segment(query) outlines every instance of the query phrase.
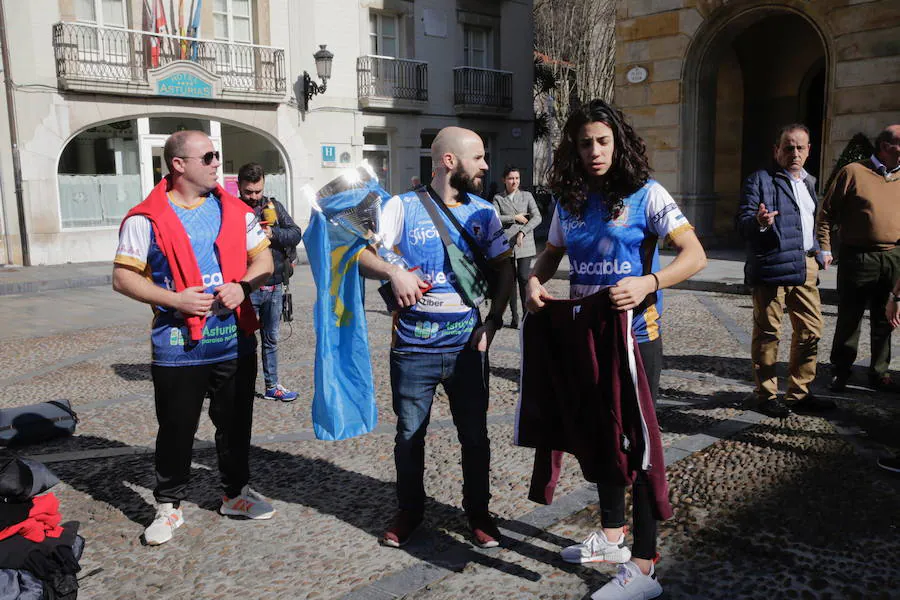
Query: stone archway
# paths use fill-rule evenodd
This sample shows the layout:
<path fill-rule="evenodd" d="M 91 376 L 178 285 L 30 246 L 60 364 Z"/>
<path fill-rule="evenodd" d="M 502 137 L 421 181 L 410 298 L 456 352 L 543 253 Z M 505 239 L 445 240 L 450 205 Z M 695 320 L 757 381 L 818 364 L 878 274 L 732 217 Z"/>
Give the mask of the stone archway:
<path fill-rule="evenodd" d="M 816 176 L 820 171 L 828 71 L 830 63 L 828 47 L 820 28 L 805 14 L 788 6 L 769 5 L 728 10 L 704 25 L 694 38 L 684 65 L 684 102 L 682 110 L 682 197 L 685 207 L 708 246 L 733 247 L 738 244 L 733 231 L 733 218 L 739 202 L 741 181 L 752 171 L 771 164 L 774 138 L 779 127 L 788 123 L 803 122 L 810 128 L 815 150 L 807 164 L 808 170 Z"/>

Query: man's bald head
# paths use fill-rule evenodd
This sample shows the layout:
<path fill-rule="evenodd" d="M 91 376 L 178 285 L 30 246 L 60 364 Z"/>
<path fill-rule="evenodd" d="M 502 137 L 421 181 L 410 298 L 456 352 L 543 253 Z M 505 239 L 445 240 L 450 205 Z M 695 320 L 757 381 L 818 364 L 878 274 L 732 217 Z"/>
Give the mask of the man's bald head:
<path fill-rule="evenodd" d="M 432 163 L 436 172 L 442 168 L 447 171 L 451 170 L 450 166 L 444 164 L 444 159 L 449 155 L 453 155 L 457 160 L 465 155 L 478 152 L 479 146 L 483 155 L 483 142 L 480 136 L 472 130 L 454 126 L 450 126 L 439 131 L 431 146 Z"/>
<path fill-rule="evenodd" d="M 481 192 L 484 174 L 489 169 L 485 159 L 484 143 L 478 134 L 471 130 L 450 126 L 439 131 L 431 146 L 433 168 L 435 177 L 433 182 L 437 190 L 445 183 L 462 194 L 463 199 L 467 193 Z"/>
<path fill-rule="evenodd" d="M 187 147 L 190 141 L 198 137 L 203 138 L 208 138 L 207 134 L 201 131 L 193 130 L 183 130 L 171 134 L 164 144 L 163 156 L 169 172 L 173 172 L 172 158 L 187 156 Z"/>
<path fill-rule="evenodd" d="M 886 126 L 875 139 L 875 153 L 877 158 L 890 170 L 895 169 L 900 163 L 900 124 Z"/>

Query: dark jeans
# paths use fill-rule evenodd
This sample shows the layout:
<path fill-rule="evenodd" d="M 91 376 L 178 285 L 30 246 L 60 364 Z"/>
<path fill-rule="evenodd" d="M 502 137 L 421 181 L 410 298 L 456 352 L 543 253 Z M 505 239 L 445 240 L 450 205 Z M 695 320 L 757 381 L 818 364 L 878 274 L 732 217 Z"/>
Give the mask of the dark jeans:
<path fill-rule="evenodd" d="M 518 298 L 514 292 L 510 294 L 509 304 L 513 323 L 519 322 L 518 299 L 521 299 L 521 303 L 523 308 L 523 314 L 525 311 L 525 293 L 527 281 L 533 265 L 534 257 L 514 258 L 511 259 L 518 284 L 519 293 Z"/>
<path fill-rule="evenodd" d="M 894 284 L 900 276 L 900 248 L 879 252 L 859 252 L 845 247 L 841 249 L 837 276 L 838 312 L 830 359 L 835 375 L 848 376 L 857 356 L 860 327 L 865 310 L 869 309 L 871 342 L 871 359 L 869 371 L 872 376 L 882 376 L 887 374 L 891 358 L 891 327 L 885 316 L 885 304 Z"/>
<path fill-rule="evenodd" d="M 633 518 L 634 522 L 633 529 L 634 542 L 632 552 L 634 557 L 650 560 L 656 557 L 657 522 L 653 510 L 654 501 L 652 492 L 644 474 L 639 474 L 632 487 Z M 625 487 L 598 485 L 598 489 L 601 523 L 604 528 L 617 528 L 625 526 Z M 657 400 L 663 355 L 661 337 L 653 341 L 642 343 L 638 345 L 654 404 Z"/>
<path fill-rule="evenodd" d="M 260 322 L 260 334 L 262 349 L 262 360 L 265 388 L 270 389 L 279 383 L 277 357 L 277 345 L 279 337 L 282 310 L 283 284 L 277 284 L 274 290 L 270 291 L 259 290 L 252 292 L 250 298 Z"/>
<path fill-rule="evenodd" d="M 442 384 L 449 398 L 449 404 L 461 448 L 463 476 L 463 508 L 470 514 L 487 513 L 490 496 L 489 483 L 490 451 L 486 420 L 488 405 L 488 359 L 486 354 L 467 347 L 463 350 L 443 353 L 412 352 L 392 350 L 390 356 L 390 371 L 394 411 L 397 417 L 397 429 L 394 452 L 397 475 L 397 496 L 400 509 L 423 514 L 425 501 L 424 472 L 425 438 L 434 394 L 438 384 Z"/>
<path fill-rule="evenodd" d="M 186 497 L 186 487 L 189 480 L 193 444 L 205 396 L 210 398 L 209 415 L 216 429 L 215 438 L 221 482 L 225 495 L 231 498 L 237 496 L 249 480 L 249 451 L 255 381 L 257 372 L 256 353 L 236 359 L 207 365 L 176 367 L 151 366 L 151 371 L 154 387 L 156 413 L 159 426 L 156 445 L 155 466 L 157 484 L 153 494 L 158 502 L 178 503 Z"/>

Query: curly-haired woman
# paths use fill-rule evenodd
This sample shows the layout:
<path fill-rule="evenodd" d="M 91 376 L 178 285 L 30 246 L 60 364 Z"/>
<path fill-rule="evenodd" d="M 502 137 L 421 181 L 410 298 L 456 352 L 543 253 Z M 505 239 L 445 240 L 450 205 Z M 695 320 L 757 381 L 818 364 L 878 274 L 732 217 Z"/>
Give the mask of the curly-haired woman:
<path fill-rule="evenodd" d="M 550 171 L 550 184 L 559 203 L 553 215 L 547 246 L 537 259 L 526 289 L 528 310 L 535 313 L 545 306 L 545 300 L 553 299 L 542 284 L 554 275 L 563 256 L 568 253 L 570 264 L 570 298 L 580 298 L 608 288 L 610 302 L 619 310 L 635 309 L 632 325 L 654 402 L 658 391 L 662 354 L 659 320 L 663 310 L 660 290 L 685 280 L 706 266 L 706 256 L 696 234 L 668 192 L 657 182 L 651 179 L 645 144 L 626 121 L 620 111 L 601 100 L 594 100 L 573 111 L 568 119 Z M 598 485 L 602 530 L 591 534 L 584 542 L 564 549 L 561 553 L 565 561 L 581 563 L 603 561 L 621 563 L 616 577 L 591 596 L 596 599 L 656 598 L 663 591 L 655 576 L 657 522 L 653 510 L 653 498 L 645 477 L 639 475 L 633 487 L 634 543 L 631 552 L 625 544 L 625 487 Z M 661 237 L 677 249 L 677 256 L 669 265 L 660 270 L 657 243 Z"/>

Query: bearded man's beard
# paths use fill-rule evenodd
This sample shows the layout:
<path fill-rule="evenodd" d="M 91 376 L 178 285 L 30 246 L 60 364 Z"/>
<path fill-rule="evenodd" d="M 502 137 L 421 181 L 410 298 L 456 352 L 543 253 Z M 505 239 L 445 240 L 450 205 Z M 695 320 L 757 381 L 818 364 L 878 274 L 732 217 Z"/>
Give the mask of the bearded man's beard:
<path fill-rule="evenodd" d="M 449 185 L 461 193 L 479 193 L 482 189 L 482 179 L 476 180 L 465 173 L 460 165 L 450 176 Z"/>

